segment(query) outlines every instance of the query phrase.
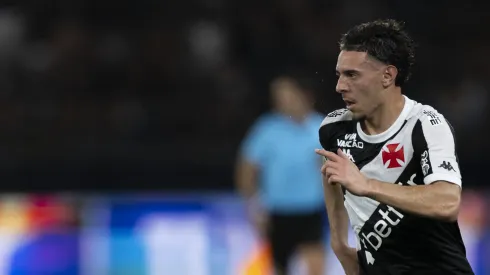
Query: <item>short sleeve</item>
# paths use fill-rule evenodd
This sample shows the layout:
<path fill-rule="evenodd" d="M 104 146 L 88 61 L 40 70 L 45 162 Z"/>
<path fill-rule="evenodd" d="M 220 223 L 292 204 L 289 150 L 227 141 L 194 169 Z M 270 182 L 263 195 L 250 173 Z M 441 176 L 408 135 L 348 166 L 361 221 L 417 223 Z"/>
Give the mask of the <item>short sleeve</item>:
<path fill-rule="evenodd" d="M 420 148 L 416 153 L 420 154 L 420 162 L 425 184 L 430 184 L 437 181 L 445 181 L 453 183 L 461 187 L 462 183 L 458 160 L 456 150 L 454 132 L 452 127 L 443 116 L 436 111 L 430 110 L 423 110 L 424 114 L 420 119 L 418 127 L 421 134 L 420 138 L 421 142 Z"/>
<path fill-rule="evenodd" d="M 259 165 L 263 163 L 267 154 L 268 143 L 267 124 L 268 120 L 263 118 L 256 121 L 254 125 L 251 127 L 243 141 L 241 147 L 241 153 L 242 157 L 248 161 Z"/>
<path fill-rule="evenodd" d="M 341 124 L 352 120 L 352 114 L 346 109 L 340 109 L 332 112 L 327 115 L 323 120 L 320 125 L 319 132 L 319 141 L 321 145 L 325 150 L 330 151 L 335 151 L 336 149 L 332 141 L 332 137 L 338 132 Z"/>

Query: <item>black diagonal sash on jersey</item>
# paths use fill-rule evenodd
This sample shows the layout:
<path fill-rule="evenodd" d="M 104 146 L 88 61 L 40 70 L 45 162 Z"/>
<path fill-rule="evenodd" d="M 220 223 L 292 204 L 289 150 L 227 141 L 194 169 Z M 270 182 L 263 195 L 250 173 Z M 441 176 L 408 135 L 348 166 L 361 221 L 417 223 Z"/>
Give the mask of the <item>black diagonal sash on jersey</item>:
<path fill-rule="evenodd" d="M 400 259 L 404 258 L 403 244 L 404 232 L 403 228 L 408 219 L 411 222 L 413 216 L 399 209 L 380 203 L 376 209 L 362 227 L 359 233 L 359 238 L 361 245 L 361 249 L 358 254 L 359 254 L 361 266 L 366 270 L 370 270 L 378 266 L 387 266 L 395 259 Z M 418 158 L 415 157 L 410 160 L 402 173 L 394 184 L 410 185 L 423 184 L 420 175 L 418 162 Z"/>

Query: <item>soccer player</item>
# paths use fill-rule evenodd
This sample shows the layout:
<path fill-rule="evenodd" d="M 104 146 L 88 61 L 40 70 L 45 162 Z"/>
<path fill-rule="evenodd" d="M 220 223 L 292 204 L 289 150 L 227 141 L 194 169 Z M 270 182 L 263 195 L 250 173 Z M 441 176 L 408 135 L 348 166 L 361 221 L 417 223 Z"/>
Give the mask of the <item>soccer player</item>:
<path fill-rule="evenodd" d="M 388 274 L 445 275 L 474 274 L 467 260 L 457 220 L 460 203 L 462 182 L 455 145 L 453 129 L 441 113 L 433 108 L 410 99 L 402 93 L 402 88 L 410 76 L 410 69 L 414 61 L 414 43 L 403 28 L 402 24 L 393 20 L 379 20 L 355 26 L 342 36 L 336 70 L 338 77 L 336 89 L 346 104 L 346 109 L 337 110 L 327 115 L 320 127 L 319 134 L 322 148 L 315 151 L 326 158 L 322 170 L 325 201 L 330 222 L 332 247 L 347 274 Z M 356 249 L 348 247 L 346 235 L 349 220 L 358 240 Z"/>
<path fill-rule="evenodd" d="M 278 77 L 271 82 L 270 89 L 274 110 L 261 116 L 254 124 L 243 141 L 236 169 L 236 183 L 240 192 L 253 208 L 261 205 L 261 211 L 250 211 L 251 216 L 259 232 L 270 245 L 276 274 L 288 274 L 288 267 L 293 255 L 297 255 L 305 262 L 309 275 L 324 275 L 324 249 L 323 240 L 325 213 L 321 184 L 322 180 L 318 170 L 322 165 L 321 158 L 313 153 L 314 149 L 320 147 L 318 139 L 318 128 L 324 116 L 313 111 L 313 98 L 309 80 L 300 74 L 288 73 Z"/>

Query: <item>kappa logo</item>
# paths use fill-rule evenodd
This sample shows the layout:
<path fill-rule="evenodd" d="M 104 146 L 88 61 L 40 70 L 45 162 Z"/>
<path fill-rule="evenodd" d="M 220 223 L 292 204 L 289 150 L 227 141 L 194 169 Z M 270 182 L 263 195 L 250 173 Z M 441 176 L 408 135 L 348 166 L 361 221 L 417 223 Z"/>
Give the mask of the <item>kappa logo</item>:
<path fill-rule="evenodd" d="M 400 143 L 397 143 L 393 144 L 389 144 L 383 147 L 382 152 L 382 160 L 385 167 L 390 169 L 393 168 L 397 168 L 402 167 L 405 163 L 404 149 L 402 145 Z"/>
<path fill-rule="evenodd" d="M 438 167 L 441 168 L 445 169 L 449 171 L 453 171 L 456 172 L 456 171 L 453 166 L 452 166 L 450 162 L 446 161 L 442 161 L 444 162 Z"/>

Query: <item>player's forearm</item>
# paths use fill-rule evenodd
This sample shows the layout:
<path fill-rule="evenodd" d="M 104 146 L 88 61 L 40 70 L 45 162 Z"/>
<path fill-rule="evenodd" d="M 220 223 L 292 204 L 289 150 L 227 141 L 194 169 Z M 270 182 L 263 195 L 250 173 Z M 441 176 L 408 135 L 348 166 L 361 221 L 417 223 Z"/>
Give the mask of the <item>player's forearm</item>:
<path fill-rule="evenodd" d="M 339 184 L 335 185 L 328 184 L 325 176 L 323 181 L 324 194 L 324 198 L 328 216 L 330 228 L 330 234 L 331 244 L 332 248 L 336 254 L 341 253 L 343 250 L 348 248 L 348 227 L 349 225 L 347 212 L 344 205 L 344 199 L 342 190 Z"/>
<path fill-rule="evenodd" d="M 436 183 L 428 185 L 404 186 L 370 179 L 369 182 L 371 186 L 369 194 L 367 196 L 377 201 L 395 207 L 413 214 L 419 215 L 446 221 L 456 221 L 459 208 L 460 197 L 447 186 L 441 186 L 449 183 Z M 458 186 L 454 185 L 454 188 L 459 188 Z"/>

